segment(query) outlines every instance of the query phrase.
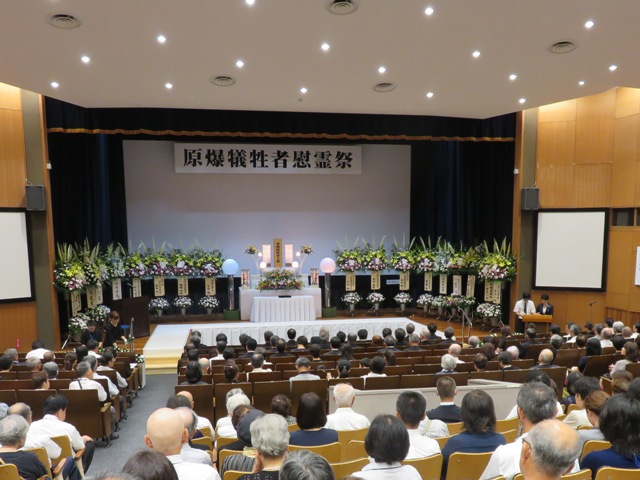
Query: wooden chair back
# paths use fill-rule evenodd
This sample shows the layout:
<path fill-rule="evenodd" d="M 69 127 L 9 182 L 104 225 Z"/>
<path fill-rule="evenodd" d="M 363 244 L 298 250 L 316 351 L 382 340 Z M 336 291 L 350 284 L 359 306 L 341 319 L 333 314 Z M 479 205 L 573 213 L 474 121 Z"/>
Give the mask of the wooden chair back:
<path fill-rule="evenodd" d="M 308 450 L 321 456 L 326 459 L 330 463 L 339 463 L 342 457 L 341 446 L 340 442 L 334 442 L 329 444 L 317 446 L 303 446 L 289 445 L 289 451 Z"/>
<path fill-rule="evenodd" d="M 400 388 L 416 389 L 419 388 L 430 388 L 435 387 L 437 379 L 435 375 L 423 374 L 413 374 L 411 375 L 402 375 L 400 382 Z"/>
<path fill-rule="evenodd" d="M 361 377 L 369 373 L 371 369 L 364 367 L 352 367 L 349 373 L 350 377 Z"/>
<path fill-rule="evenodd" d="M 37 456 L 38 460 L 42 463 L 47 471 L 48 477 L 55 480 L 62 480 L 61 467 L 56 475 L 52 471 L 50 465 L 50 460 L 44 447 L 36 448 L 24 449 L 24 451 L 28 451 L 33 453 Z"/>
<path fill-rule="evenodd" d="M 553 362 L 556 366 L 557 365 L 568 368 L 572 367 L 577 366 L 580 352 L 576 349 L 561 349 L 557 351 L 556 356 Z"/>
<path fill-rule="evenodd" d="M 435 364 L 418 364 L 414 365 L 413 370 L 413 374 L 433 374 L 438 372 L 442 370 L 440 363 Z M 428 357 L 425 357 L 425 361 L 426 359 Z"/>
<path fill-rule="evenodd" d="M 591 480 L 592 478 L 592 471 L 589 469 L 584 469 L 577 472 L 564 475 L 561 478 L 561 480 Z"/>
<path fill-rule="evenodd" d="M 582 461 L 585 456 L 590 453 L 596 451 L 604 450 L 610 448 L 611 448 L 611 443 L 607 441 L 593 440 L 588 440 L 583 446 L 582 453 L 581 451 L 580 461 Z"/>
<path fill-rule="evenodd" d="M 576 404 L 570 404 L 567 409 L 566 412 L 567 414 L 571 413 L 571 412 L 576 410 L 580 410 L 580 407 Z"/>
<path fill-rule="evenodd" d="M 58 374 L 58 378 L 73 380 L 77 378 L 77 373 L 74 371 L 59 371 Z"/>
<path fill-rule="evenodd" d="M 258 409 L 264 412 L 271 412 L 271 402 L 274 396 L 282 393 L 288 397 L 290 394 L 290 382 L 287 380 L 279 380 L 277 381 L 261 381 L 253 383 L 253 406 Z M 282 372 L 273 372 L 279 374 Z M 253 374 L 257 376 L 262 374 Z"/>
<path fill-rule="evenodd" d="M 640 363 L 630 363 L 626 365 L 625 369 L 631 373 L 632 373 L 633 377 L 635 378 L 639 376 L 640 376 Z"/>
<path fill-rule="evenodd" d="M 330 464 L 333 470 L 336 479 L 340 479 L 350 475 L 355 472 L 359 471 L 365 466 L 369 464 L 369 458 L 361 458 L 358 459 L 342 462 Z"/>
<path fill-rule="evenodd" d="M 319 380 L 300 380 L 291 382 L 291 396 L 292 410 L 291 415 L 296 417 L 299 402 L 301 397 L 304 393 L 312 392 L 316 393 L 321 400 L 326 405 L 328 397 L 328 382 L 324 378 Z M 339 457 L 336 462 L 340 461 Z"/>
<path fill-rule="evenodd" d="M 364 386 L 365 382 L 363 377 L 349 377 L 345 378 L 333 378 L 328 381 L 328 387 L 334 386 L 341 383 L 347 383 L 353 386 L 354 389 L 360 390 L 364 390 Z"/>
<path fill-rule="evenodd" d="M 245 382 L 244 383 L 230 384 L 225 383 L 223 384 L 215 384 L 213 395 L 215 399 L 214 410 L 215 420 L 222 418 L 227 415 L 226 406 L 226 394 L 231 390 L 237 388 L 242 389 L 246 396 L 250 399 L 252 399 L 253 393 L 253 387 L 251 383 Z"/>
<path fill-rule="evenodd" d="M 18 470 L 16 466 L 12 464 L 0 464 L 0 480 L 21 480 Z"/>
<path fill-rule="evenodd" d="M 4 403 L 10 406 L 16 403 L 16 391 L 14 390 L 0 390 L 0 403 Z"/>
<path fill-rule="evenodd" d="M 450 435 L 448 436 L 435 438 L 439 445 L 441 450 L 443 449 L 446 444 L 454 435 Z"/>
<path fill-rule="evenodd" d="M 519 417 L 515 417 L 511 419 L 501 420 L 496 420 L 496 432 L 502 433 L 514 429 L 518 430 L 519 424 Z"/>
<path fill-rule="evenodd" d="M 218 460 L 217 464 L 218 466 L 218 470 L 222 469 L 222 465 L 223 466 L 226 459 L 227 458 L 231 456 L 236 455 L 242 454 L 242 451 L 224 449 L 226 450 L 219 450 L 219 445 L 218 447 Z M 220 439 L 219 437 L 218 441 L 218 443 Z M 245 474 L 248 472 L 244 472 Z"/>
<path fill-rule="evenodd" d="M 217 437 L 216 441 L 217 445 L 217 448 L 220 449 L 220 448 L 236 441 L 237 441 L 237 437 Z"/>
<path fill-rule="evenodd" d="M 518 430 L 516 429 L 512 429 L 506 431 L 500 432 L 504 437 L 507 443 L 511 443 L 514 442 L 517 437 Z"/>
<path fill-rule="evenodd" d="M 567 367 L 561 367 L 559 368 L 542 368 L 539 370 L 545 373 L 555 382 L 557 389 L 557 396 L 559 402 L 562 398 L 564 384 L 564 381 L 567 375 Z"/>
<path fill-rule="evenodd" d="M 500 370 L 490 371 L 484 370 L 486 371 L 480 371 L 470 372 L 469 376 L 469 380 L 473 380 L 478 379 L 484 380 L 501 381 L 504 373 Z"/>
<path fill-rule="evenodd" d="M 204 417 L 213 423 L 214 421 L 213 403 L 212 399 L 214 393 L 214 389 L 213 385 L 207 384 L 202 385 L 178 385 L 174 386 L 174 392 L 176 394 L 182 391 L 188 391 L 192 395 L 194 403 L 194 410 L 197 415 Z"/>
<path fill-rule="evenodd" d="M 282 371 L 274 371 L 270 372 L 264 372 L 248 373 L 248 381 L 252 383 L 259 382 L 269 382 L 278 381 L 282 380 Z"/>
<path fill-rule="evenodd" d="M 536 362 L 532 359 L 520 359 L 518 360 L 513 360 L 512 363 L 513 366 L 522 369 L 528 369 L 534 366 Z"/>
<path fill-rule="evenodd" d="M 18 372 L 16 371 L 7 371 L 9 372 L 4 372 L 0 374 L 0 380 L 14 380 L 18 379 Z"/>
<path fill-rule="evenodd" d="M 595 480 L 637 480 L 638 476 L 638 469 L 624 469 L 609 467 L 603 467 L 598 470 L 595 477 Z"/>
<path fill-rule="evenodd" d="M 526 379 L 530 372 L 530 369 L 520 370 L 514 370 L 508 369 L 503 371 L 503 377 L 502 381 L 506 382 L 519 383 L 524 383 Z"/>
<path fill-rule="evenodd" d="M 295 364 L 296 363 L 276 363 L 278 364 L 274 364 L 274 371 L 281 371 L 290 370 L 292 371 L 296 369 Z"/>
<path fill-rule="evenodd" d="M 463 422 L 456 422 L 452 423 L 448 423 L 447 425 L 450 435 L 452 435 L 460 433 L 464 427 Z"/>
<path fill-rule="evenodd" d="M 396 365 L 394 366 L 388 366 L 385 368 L 385 372 L 388 376 L 403 375 L 411 374 L 412 372 L 412 365 Z"/>
<path fill-rule="evenodd" d="M 392 389 L 396 389 L 400 388 L 400 375 L 394 375 L 393 376 L 377 377 L 365 377 L 365 390 L 377 390 Z"/>
<path fill-rule="evenodd" d="M 288 425 L 288 430 L 289 432 L 293 432 L 298 430 L 300 429 L 298 424 L 297 423 L 293 423 Z"/>
<path fill-rule="evenodd" d="M 457 386 L 464 386 L 468 384 L 469 376 L 470 374 L 466 372 L 457 372 L 453 373 L 446 373 L 440 374 L 438 375 L 445 376 L 452 378 L 455 382 Z M 436 382 L 437 384 L 437 379 Z"/>
<path fill-rule="evenodd" d="M 50 380 L 50 388 L 56 390 L 68 389 L 71 381 L 70 379 L 63 379 L 57 378 L 59 379 Z"/>
<path fill-rule="evenodd" d="M 191 439 L 191 443 L 195 445 L 202 445 L 206 446 L 209 450 L 213 450 L 213 440 L 211 436 L 201 436 L 203 437 L 195 438 Z"/>
<path fill-rule="evenodd" d="M 615 362 L 615 355 L 595 355 L 588 358 L 583 371 L 583 376 L 599 377 L 609 372 L 609 365 Z"/>
<path fill-rule="evenodd" d="M 446 480 L 475 480 L 480 478 L 487 465 L 493 452 L 481 453 L 468 453 L 454 452 L 449 458 Z"/>
<path fill-rule="evenodd" d="M 352 430 L 338 431 L 338 441 L 341 445 L 342 451 L 342 462 L 347 461 L 347 446 L 349 442 L 353 440 L 357 440 L 364 441 L 365 437 L 369 430 L 368 426 L 367 428 Z"/>
<path fill-rule="evenodd" d="M 442 469 L 443 461 L 443 455 L 440 453 L 428 457 L 401 461 L 402 465 L 409 465 L 415 467 L 423 480 L 440 480 L 440 473 Z"/>
<path fill-rule="evenodd" d="M 244 475 L 247 475 L 247 472 L 238 471 L 234 470 L 228 470 L 224 472 L 223 480 L 236 480 L 240 477 Z"/>
<path fill-rule="evenodd" d="M 102 404 L 98 399 L 98 390 L 61 390 L 60 393 L 66 397 L 68 402 L 66 421 L 70 423 L 76 427 L 78 431 L 93 438 L 109 437 L 112 433 L 111 428 L 110 403 Z"/>
<path fill-rule="evenodd" d="M 365 444 L 364 440 L 350 440 L 347 444 L 347 451 L 345 457 L 346 461 L 364 458 L 368 458 L 368 454 L 366 453 Z"/>
<path fill-rule="evenodd" d="M 527 359 L 531 359 L 535 362 L 537 362 L 538 357 L 542 350 L 551 348 L 551 344 L 533 344 L 528 348 L 526 357 Z"/>
<path fill-rule="evenodd" d="M 9 390 L 28 389 L 33 389 L 33 384 L 31 380 L 17 380 L 0 380 L 0 390 Z"/>
<path fill-rule="evenodd" d="M 48 390 L 20 390 L 16 391 L 16 401 L 25 403 L 31 408 L 33 421 L 41 420 L 43 418 L 44 402 L 48 397 L 56 394 L 56 390 L 50 389 Z"/>

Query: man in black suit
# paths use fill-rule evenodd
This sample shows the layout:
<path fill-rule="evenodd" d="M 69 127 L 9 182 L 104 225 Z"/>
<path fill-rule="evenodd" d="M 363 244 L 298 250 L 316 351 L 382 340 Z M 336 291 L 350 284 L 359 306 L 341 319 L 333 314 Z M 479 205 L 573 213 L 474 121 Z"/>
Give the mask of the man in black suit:
<path fill-rule="evenodd" d="M 545 293 L 541 295 L 542 304 L 541 302 L 536 308 L 536 313 L 538 313 L 542 315 L 553 315 L 554 311 L 553 305 L 548 302 L 549 298 L 548 294 Z"/>
<path fill-rule="evenodd" d="M 396 347 L 406 347 L 408 343 L 405 343 L 406 333 L 406 331 L 402 328 L 397 328 L 394 333 L 396 341 L 395 344 Z"/>
<path fill-rule="evenodd" d="M 246 352 L 243 356 L 243 358 L 251 358 L 255 352 L 255 350 L 257 347 L 257 340 L 253 338 L 249 338 L 246 342 Z"/>
<path fill-rule="evenodd" d="M 539 343 L 536 339 L 537 333 L 535 327 L 531 327 L 526 330 L 527 341 L 523 342 L 518 346 L 519 350 L 519 356 L 524 359 L 527 358 L 527 354 L 529 349 L 532 345 Z"/>
<path fill-rule="evenodd" d="M 454 398 L 457 393 L 456 383 L 451 377 L 444 375 L 439 378 L 436 385 L 437 394 L 440 398 L 440 405 L 434 409 L 427 411 L 427 417 L 431 420 L 440 420 L 446 423 L 454 423 L 462 421 L 461 414 L 461 410 L 459 406 L 455 405 Z"/>
<path fill-rule="evenodd" d="M 497 360 L 498 360 L 500 369 L 504 371 L 507 370 L 519 370 L 519 368 L 512 365 L 513 357 L 511 353 L 507 351 L 503 351 L 498 355 Z"/>
<path fill-rule="evenodd" d="M 295 348 L 297 347 L 296 336 L 297 333 L 295 329 L 291 328 L 287 330 L 287 334 L 288 340 L 286 343 L 287 347 Z"/>
<path fill-rule="evenodd" d="M 287 346 L 285 341 L 283 338 L 279 338 L 276 342 L 276 348 L 277 352 L 272 354 L 271 354 L 270 358 L 279 357 L 291 357 L 293 358 L 294 356 L 286 352 L 286 346 Z"/>
<path fill-rule="evenodd" d="M 342 352 L 340 351 L 341 341 L 339 337 L 335 336 L 331 338 L 330 343 L 331 348 L 329 351 L 322 355 L 322 358 L 331 357 L 341 356 Z"/>
<path fill-rule="evenodd" d="M 405 351 L 423 351 L 425 350 L 419 347 L 420 342 L 420 338 L 417 334 L 412 334 L 408 336 L 409 346 Z"/>
<path fill-rule="evenodd" d="M 445 338 L 438 344 L 445 345 L 451 345 L 449 344 L 457 343 L 453 338 L 454 334 L 454 330 L 452 327 L 448 327 L 444 330 L 444 334 Z"/>
<path fill-rule="evenodd" d="M 87 321 L 87 329 L 82 331 L 80 342 L 81 344 L 86 345 L 88 341 L 93 339 L 97 341 L 100 348 L 102 345 L 102 333 L 96 329 L 96 324 L 94 320 L 91 319 Z"/>

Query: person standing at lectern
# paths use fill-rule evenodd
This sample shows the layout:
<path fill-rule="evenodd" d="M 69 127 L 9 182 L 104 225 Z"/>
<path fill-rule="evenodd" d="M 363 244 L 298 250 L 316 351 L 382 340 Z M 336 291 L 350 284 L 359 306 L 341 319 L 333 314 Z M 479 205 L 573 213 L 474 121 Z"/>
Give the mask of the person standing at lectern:
<path fill-rule="evenodd" d="M 548 302 L 549 298 L 548 294 L 544 293 L 546 294 L 542 294 L 541 299 L 542 303 L 539 304 L 536 308 L 536 313 L 543 315 L 553 315 L 554 311 L 553 305 Z"/>
<path fill-rule="evenodd" d="M 517 301 L 514 307 L 513 311 L 516 315 L 516 329 L 518 329 L 521 324 L 523 315 L 531 315 L 536 312 L 536 308 L 534 302 L 530 298 L 530 292 L 523 292 L 522 299 Z"/>

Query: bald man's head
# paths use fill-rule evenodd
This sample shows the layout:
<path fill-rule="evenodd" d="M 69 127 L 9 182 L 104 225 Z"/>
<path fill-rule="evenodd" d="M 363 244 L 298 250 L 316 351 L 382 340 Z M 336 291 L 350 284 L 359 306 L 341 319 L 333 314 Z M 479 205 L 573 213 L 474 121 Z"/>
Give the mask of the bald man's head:
<path fill-rule="evenodd" d="M 144 438 L 146 446 L 155 450 L 165 455 L 171 455 L 179 453 L 183 444 L 187 442 L 188 438 L 188 432 L 180 415 L 177 411 L 167 408 L 160 408 L 153 413 L 149 418 L 147 422 L 147 433 Z"/>
<path fill-rule="evenodd" d="M 187 391 L 181 391 L 176 394 L 179 395 L 186 397 L 190 400 L 193 409 L 194 404 L 194 400 L 192 395 L 191 392 Z"/>
<path fill-rule="evenodd" d="M 527 478 L 558 479 L 564 474 L 570 471 L 580 454 L 581 448 L 581 443 L 575 430 L 562 422 L 555 419 L 549 419 L 539 423 L 532 428 L 522 446 L 520 462 L 521 471 Z"/>

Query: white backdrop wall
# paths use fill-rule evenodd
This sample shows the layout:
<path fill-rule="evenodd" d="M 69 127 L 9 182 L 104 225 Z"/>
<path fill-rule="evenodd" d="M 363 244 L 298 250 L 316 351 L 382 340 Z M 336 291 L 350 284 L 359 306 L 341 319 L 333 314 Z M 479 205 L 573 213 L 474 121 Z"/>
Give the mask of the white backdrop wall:
<path fill-rule="evenodd" d="M 362 145 L 362 175 L 291 175 L 175 174 L 174 169 L 173 142 L 157 141 L 124 141 L 124 156 L 128 231 L 131 244 L 135 247 L 141 241 L 150 246 L 154 237 L 157 247 L 163 240 L 179 248 L 181 240 L 185 250 L 196 240 L 205 248 L 220 248 L 225 258 L 235 258 L 242 268 L 256 269 L 254 263 L 243 251 L 249 243 L 259 247 L 263 243 L 271 243 L 274 238 L 282 238 L 285 243 L 293 243 L 295 251 L 303 244 L 312 244 L 315 253 L 305 262 L 303 269 L 306 273 L 326 256 L 332 256 L 338 240 L 344 245 L 346 235 L 351 245 L 358 235 L 371 242 L 375 236 L 376 243 L 386 234 L 385 245 L 391 247 L 394 234 L 400 243 L 404 235 L 409 242 L 410 190 L 410 147 L 394 145 Z"/>

